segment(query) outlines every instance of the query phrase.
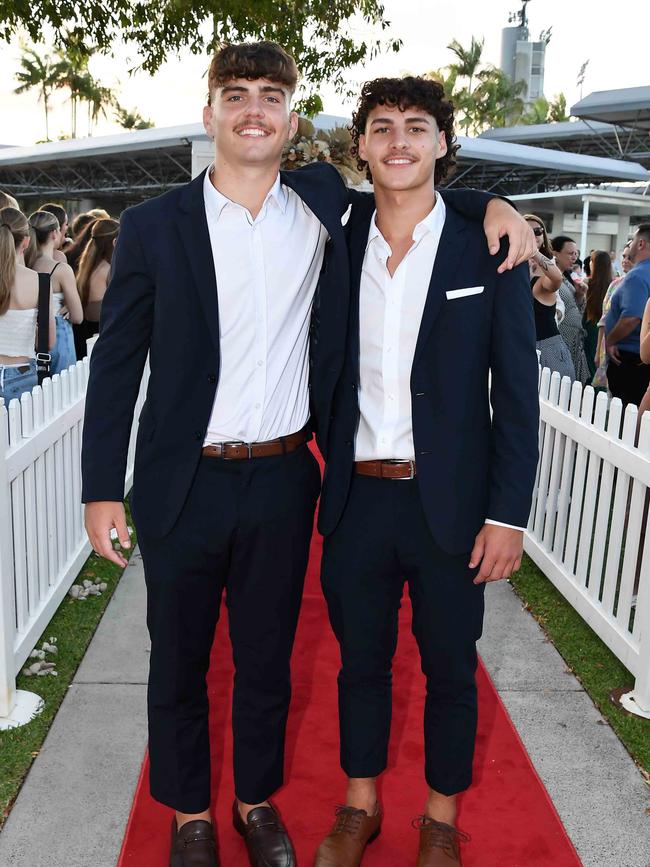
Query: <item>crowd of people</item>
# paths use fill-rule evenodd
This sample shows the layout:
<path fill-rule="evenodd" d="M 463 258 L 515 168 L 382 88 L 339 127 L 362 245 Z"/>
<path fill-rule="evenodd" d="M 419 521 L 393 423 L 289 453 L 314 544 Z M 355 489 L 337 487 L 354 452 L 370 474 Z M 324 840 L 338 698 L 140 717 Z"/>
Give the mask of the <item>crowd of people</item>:
<path fill-rule="evenodd" d="M 0 395 L 6 404 L 37 385 L 37 350 L 39 321 L 39 274 L 49 277 L 50 299 L 47 324 L 41 322 L 40 328 L 48 327 L 47 353 L 38 354 L 39 362 L 47 376 L 59 373 L 86 356 L 86 341 L 98 332 L 102 300 L 109 282 L 113 251 L 120 225 L 104 209 L 96 209 L 77 215 L 70 226 L 67 212 L 60 204 L 48 203 L 26 217 L 13 197 L 0 191 Z"/>
<path fill-rule="evenodd" d="M 538 252 L 530 261 L 530 275 L 536 326 L 537 345 L 542 366 L 597 389 L 606 389 L 626 405 L 631 403 L 639 407 L 640 414 L 650 409 L 650 223 L 641 224 L 622 252 L 620 264 L 613 253 L 594 249 L 582 262 L 576 242 L 566 235 L 559 235 L 550 240 L 543 219 L 529 213 L 525 218 L 530 224 L 537 240 Z"/>

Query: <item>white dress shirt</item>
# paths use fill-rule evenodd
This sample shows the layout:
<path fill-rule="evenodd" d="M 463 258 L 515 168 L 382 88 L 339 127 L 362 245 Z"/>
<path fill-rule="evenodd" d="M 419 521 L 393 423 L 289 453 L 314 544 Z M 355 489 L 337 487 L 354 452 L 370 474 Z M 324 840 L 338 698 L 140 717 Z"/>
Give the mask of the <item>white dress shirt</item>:
<path fill-rule="evenodd" d="M 413 229 L 413 244 L 391 277 L 387 263 L 393 252 L 376 225 L 376 212 L 372 217 L 362 269 L 360 288 L 360 369 L 359 396 L 360 418 L 355 444 L 355 461 L 390 459 L 415 460 L 410 381 L 415 349 L 434 265 L 445 220 L 445 205 L 441 197 L 437 195 L 434 209 Z M 513 526 L 488 519 L 486 523 Z"/>
<path fill-rule="evenodd" d="M 218 385 L 204 444 L 231 441 L 260 442 L 291 434 L 303 428 L 309 418 L 309 370 L 308 349 L 310 316 L 328 234 L 320 222 L 294 191 L 281 184 L 279 175 L 256 218 L 244 207 L 226 198 L 211 184 L 210 171 L 205 174 L 204 198 L 217 284 L 220 334 L 220 369 Z"/>

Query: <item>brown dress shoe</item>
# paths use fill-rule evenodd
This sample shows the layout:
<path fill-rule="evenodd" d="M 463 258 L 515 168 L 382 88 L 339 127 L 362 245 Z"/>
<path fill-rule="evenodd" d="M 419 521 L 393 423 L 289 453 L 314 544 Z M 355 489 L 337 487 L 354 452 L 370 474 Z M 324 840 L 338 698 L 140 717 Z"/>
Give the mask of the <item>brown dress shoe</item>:
<path fill-rule="evenodd" d="M 314 867 L 359 867 L 366 846 L 378 837 L 381 829 L 382 811 L 378 804 L 376 815 L 370 816 L 363 810 L 347 806 L 340 806 L 336 808 L 336 818 L 333 828 L 320 845 L 316 855 Z"/>
<path fill-rule="evenodd" d="M 414 827 L 419 828 L 420 832 L 419 853 L 416 867 L 461 867 L 460 850 L 459 842 L 469 842 L 469 836 L 444 823 L 435 820 L 426 816 L 422 816 L 414 821 Z"/>
<path fill-rule="evenodd" d="M 178 829 L 175 816 L 172 823 L 170 867 L 220 867 L 213 827 L 210 822 L 203 820 L 195 820 L 187 822 Z"/>
<path fill-rule="evenodd" d="M 273 806 L 258 807 L 250 811 L 246 822 L 242 819 L 236 799 L 233 805 L 233 825 L 236 831 L 244 838 L 251 867 L 296 867 L 296 859 L 295 852 L 286 830 L 279 815 Z"/>

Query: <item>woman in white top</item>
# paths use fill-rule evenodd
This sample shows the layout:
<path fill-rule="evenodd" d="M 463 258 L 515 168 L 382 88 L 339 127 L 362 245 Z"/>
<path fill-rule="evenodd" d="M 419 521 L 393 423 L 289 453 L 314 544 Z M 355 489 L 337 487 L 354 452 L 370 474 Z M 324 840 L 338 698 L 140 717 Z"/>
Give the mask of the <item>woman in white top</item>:
<path fill-rule="evenodd" d="M 31 390 L 37 383 L 35 354 L 38 299 L 38 275 L 25 266 L 24 253 L 30 241 L 29 225 L 26 217 L 17 209 L 8 207 L 0 210 L 0 395 L 7 405 L 14 398 L 19 398 L 23 392 Z M 56 327 L 52 309 L 50 309 L 49 332 L 49 347 L 53 348 L 56 338 Z"/>
<path fill-rule="evenodd" d="M 76 283 L 74 273 L 68 263 L 55 260 L 55 252 L 60 242 L 61 231 L 57 217 L 51 213 L 43 211 L 36 211 L 29 218 L 32 240 L 25 256 L 27 266 L 38 272 L 50 275 L 56 321 L 56 345 L 52 355 L 51 374 L 59 373 L 77 362 L 74 344 L 74 337 L 71 323 L 80 323 L 83 318 L 83 310 Z"/>

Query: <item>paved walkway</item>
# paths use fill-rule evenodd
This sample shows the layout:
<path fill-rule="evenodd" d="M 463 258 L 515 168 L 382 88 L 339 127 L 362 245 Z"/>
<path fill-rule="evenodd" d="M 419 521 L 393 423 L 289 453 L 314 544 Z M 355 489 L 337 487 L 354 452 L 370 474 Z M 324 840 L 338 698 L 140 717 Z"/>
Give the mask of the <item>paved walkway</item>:
<path fill-rule="evenodd" d="M 145 624 L 145 597 L 141 557 L 136 549 L 0 837 L 0 864 L 4 867 L 115 867 L 146 743 L 146 684 L 148 645 Z M 531 616 L 525 612 L 508 584 L 489 585 L 486 623 L 480 651 L 500 695 L 586 867 L 650 867 L 650 791 L 626 751 Z"/>

